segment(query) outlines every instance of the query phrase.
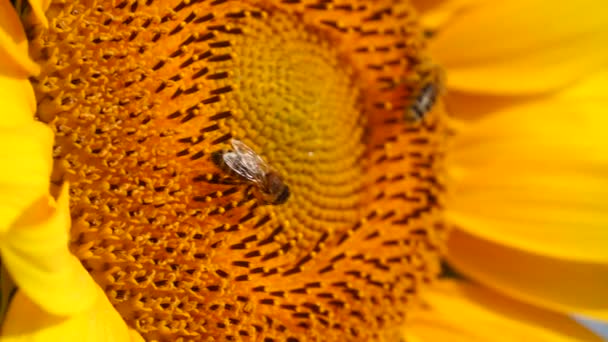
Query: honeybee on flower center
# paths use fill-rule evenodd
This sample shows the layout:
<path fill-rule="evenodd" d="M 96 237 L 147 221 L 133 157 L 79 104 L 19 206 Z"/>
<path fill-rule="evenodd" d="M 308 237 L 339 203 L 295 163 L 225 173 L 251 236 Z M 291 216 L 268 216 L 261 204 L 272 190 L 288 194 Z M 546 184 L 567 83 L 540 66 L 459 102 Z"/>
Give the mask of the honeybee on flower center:
<path fill-rule="evenodd" d="M 423 74 L 420 82 L 410 97 L 410 104 L 406 109 L 404 115 L 405 122 L 416 123 L 422 121 L 428 113 L 432 110 L 440 95 L 442 95 L 444 91 L 445 76 L 443 71 L 440 67 L 436 66 Z"/>
<path fill-rule="evenodd" d="M 251 184 L 255 186 L 254 196 L 264 204 L 278 205 L 286 202 L 290 196 L 290 192 L 289 188 L 278 173 L 274 170 L 254 151 L 244 143 L 236 139 L 231 139 L 232 150 L 222 150 L 214 152 L 210 157 L 216 166 L 232 177 L 243 182 Z"/>

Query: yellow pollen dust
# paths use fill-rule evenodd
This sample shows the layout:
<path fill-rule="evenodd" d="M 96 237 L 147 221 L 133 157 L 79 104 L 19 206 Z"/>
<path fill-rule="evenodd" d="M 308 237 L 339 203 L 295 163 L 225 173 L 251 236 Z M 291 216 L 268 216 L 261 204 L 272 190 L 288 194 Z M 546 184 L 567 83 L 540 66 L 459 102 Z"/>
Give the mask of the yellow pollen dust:
<path fill-rule="evenodd" d="M 424 54 L 424 39 L 410 5 L 401 1 L 325 1 L 79 0 L 52 4 L 48 12 L 50 27 L 28 26 L 32 56 L 41 64 L 43 72 L 32 81 L 38 101 L 38 117 L 55 130 L 53 188 L 69 181 L 72 223 L 70 248 L 106 293 L 125 321 L 150 341 L 357 341 L 379 338 L 382 331 L 403 323 L 417 290 L 436 277 L 444 232 L 440 217 L 442 194 L 441 177 L 445 128 L 440 100 L 417 124 L 403 119 L 432 67 Z M 285 204 L 267 205 L 255 197 L 256 185 L 230 176 L 211 160 L 214 153 L 230 148 L 232 138 L 244 142 L 269 164 L 289 187 L 291 195 Z"/>

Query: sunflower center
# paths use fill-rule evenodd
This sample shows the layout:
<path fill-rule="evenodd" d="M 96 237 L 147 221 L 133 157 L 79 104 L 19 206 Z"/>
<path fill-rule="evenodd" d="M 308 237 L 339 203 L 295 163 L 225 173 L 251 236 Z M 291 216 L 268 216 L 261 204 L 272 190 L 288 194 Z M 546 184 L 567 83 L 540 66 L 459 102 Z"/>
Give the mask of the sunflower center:
<path fill-rule="evenodd" d="M 49 29 L 30 27 L 32 54 L 44 69 L 33 82 L 37 97 L 39 118 L 53 127 L 56 137 L 53 185 L 69 182 L 72 215 L 71 248 L 128 323 L 150 340 L 246 339 L 272 341 L 369 339 L 379 335 L 380 330 L 403 322 L 411 297 L 437 273 L 438 251 L 442 244 L 439 213 L 442 190 L 440 179 L 444 132 L 441 109 L 430 111 L 421 124 L 407 123 L 403 118 L 428 68 L 423 52 L 423 39 L 409 4 L 391 1 L 264 1 L 127 0 L 114 2 L 76 1 L 51 5 Z M 227 173 L 211 160 L 215 152 L 228 149 L 233 138 L 245 143 L 270 165 L 292 192 L 285 204 L 268 205 L 252 195 L 258 185 L 241 179 L 226 183 Z"/>
<path fill-rule="evenodd" d="M 361 158 L 364 148 L 362 141 L 364 121 L 358 101 L 358 89 L 353 86 L 351 78 L 352 72 L 343 67 L 334 49 L 329 48 L 330 43 L 321 34 L 305 27 L 293 16 L 277 12 L 269 15 L 268 20 L 249 20 L 244 27 L 245 33 L 232 39 L 234 62 L 229 68 L 233 73 L 232 81 L 238 91 L 234 92 L 235 107 L 240 109 L 240 118 L 227 122 L 234 135 L 245 141 L 250 141 L 282 175 L 292 190 L 292 198 L 287 205 L 275 209 L 278 219 L 296 224 L 306 231 L 322 231 L 355 222 L 362 181 L 362 169 L 357 160 Z"/>

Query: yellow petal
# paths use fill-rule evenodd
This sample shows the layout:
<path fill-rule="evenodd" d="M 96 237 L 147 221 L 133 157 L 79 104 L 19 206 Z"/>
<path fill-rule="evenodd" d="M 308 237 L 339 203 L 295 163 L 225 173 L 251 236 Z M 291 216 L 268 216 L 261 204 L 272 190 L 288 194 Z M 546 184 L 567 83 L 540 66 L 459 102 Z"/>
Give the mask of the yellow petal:
<path fill-rule="evenodd" d="M 17 78 L 23 78 L 33 74 L 39 73 L 39 66 L 29 58 L 28 49 L 28 43 L 19 17 L 9 0 L 0 0 L 0 75 L 9 76 Z"/>
<path fill-rule="evenodd" d="M 50 6 L 51 0 L 29 0 L 29 3 L 32 9 L 32 11 L 38 22 L 45 27 L 48 27 L 48 21 L 45 15 L 45 13 L 49 6 Z"/>
<path fill-rule="evenodd" d="M 563 313 L 578 313 L 597 319 L 608 320 L 608 265 L 574 262 L 528 253 L 479 238 L 456 229 L 449 236 L 447 248 L 449 262 L 460 271 L 481 283 L 520 300 Z"/>
<path fill-rule="evenodd" d="M 94 299 L 94 305 L 82 313 L 65 317 L 49 314 L 20 291 L 16 294 L 2 328 L 2 336 L 0 342 L 43 342 L 54 341 L 69 342 L 73 341 L 102 342 L 121 342 L 132 341 L 143 342 L 143 338 L 136 332 L 129 328 L 109 302 L 100 288 L 96 286 L 96 290 L 92 295 Z"/>
<path fill-rule="evenodd" d="M 0 74 L 0 102 L 2 105 L 2 112 L 0 122 L 0 127 L 8 127 L 32 122 L 34 114 L 36 111 L 36 101 L 32 86 L 27 78 L 17 78 Z"/>
<path fill-rule="evenodd" d="M 592 79 L 575 88 L 541 100 L 506 107 L 498 112 L 486 114 L 482 119 L 472 122 L 456 137 L 448 155 L 448 184 L 449 194 L 446 204 L 446 216 L 453 223 L 472 234 L 503 244 L 539 254 L 576 261 L 608 263 L 608 152 L 608 141 L 606 137 L 608 97 L 603 93 L 608 85 L 608 73 L 604 72 L 596 77 L 605 80 Z"/>
<path fill-rule="evenodd" d="M 476 6 L 479 2 L 488 0 L 413 0 L 414 7 L 422 14 L 420 20 L 424 29 L 429 30 L 434 33 L 438 30 L 443 30 L 445 25 L 447 25 L 458 16 L 463 14 L 469 7 Z"/>
<path fill-rule="evenodd" d="M 52 166 L 52 158 L 51 154 L 53 141 L 53 136 L 51 130 L 41 123 L 32 121 L 18 126 L 5 126 L 0 123 L 0 160 L 2 160 L 2 168 L 0 168 L 0 233 L 5 232 L 19 215 L 36 201 L 48 194 L 49 182 Z M 10 103 L 6 104 L 11 107 Z"/>
<path fill-rule="evenodd" d="M 15 223 L 14 227 L 1 236 L 0 243 L 0 249 L 3 264 L 9 271 L 18 287 L 30 298 L 46 312 L 58 315 L 70 315 L 88 310 L 95 299 L 96 284 L 77 259 L 68 251 L 68 232 L 70 225 L 69 198 L 65 188 L 56 204 L 53 199 L 43 198 L 25 211 L 21 217 Z"/>
<path fill-rule="evenodd" d="M 498 94 L 522 94 L 544 92 L 562 87 L 597 69 L 608 61 L 608 8 L 605 1 L 597 0 L 567 1 L 529 0 L 512 0 L 508 1 L 480 1 L 477 6 L 471 7 L 443 29 L 431 42 L 430 51 L 447 70 L 448 88 L 459 90 Z"/>
<path fill-rule="evenodd" d="M 403 329 L 407 341 L 414 340 L 422 342 L 442 342 L 446 341 L 455 342 L 516 342 L 524 341 L 545 342 L 598 342 L 603 341 L 567 315 L 558 314 L 545 311 L 502 296 L 480 286 L 468 283 L 445 282 L 426 294 L 425 301 L 426 306 L 411 313 L 408 323 Z"/>

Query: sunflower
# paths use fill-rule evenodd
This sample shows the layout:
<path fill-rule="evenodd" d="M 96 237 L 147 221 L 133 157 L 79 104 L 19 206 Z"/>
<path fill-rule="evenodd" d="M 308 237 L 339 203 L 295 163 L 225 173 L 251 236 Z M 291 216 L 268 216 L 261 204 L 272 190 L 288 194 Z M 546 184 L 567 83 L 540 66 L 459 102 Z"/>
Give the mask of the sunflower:
<path fill-rule="evenodd" d="M 0 180 L 3 340 L 179 341 L 220 340 L 302 341 L 307 340 L 465 341 L 599 341 L 597 337 L 573 320 L 570 312 L 601 320 L 608 320 L 608 232 L 608 184 L 604 135 L 608 52 L 608 12 L 600 1 L 562 2 L 512 0 L 500 3 L 475 0 L 415 1 L 199 1 L 195 0 L 33 1 L 28 5 L 0 2 L 0 94 L 7 109 L 0 125 L 4 166 Z M 291 190 L 284 204 L 260 201 L 260 184 L 229 175 L 212 158 L 229 150 L 237 141 L 249 147 Z"/>

